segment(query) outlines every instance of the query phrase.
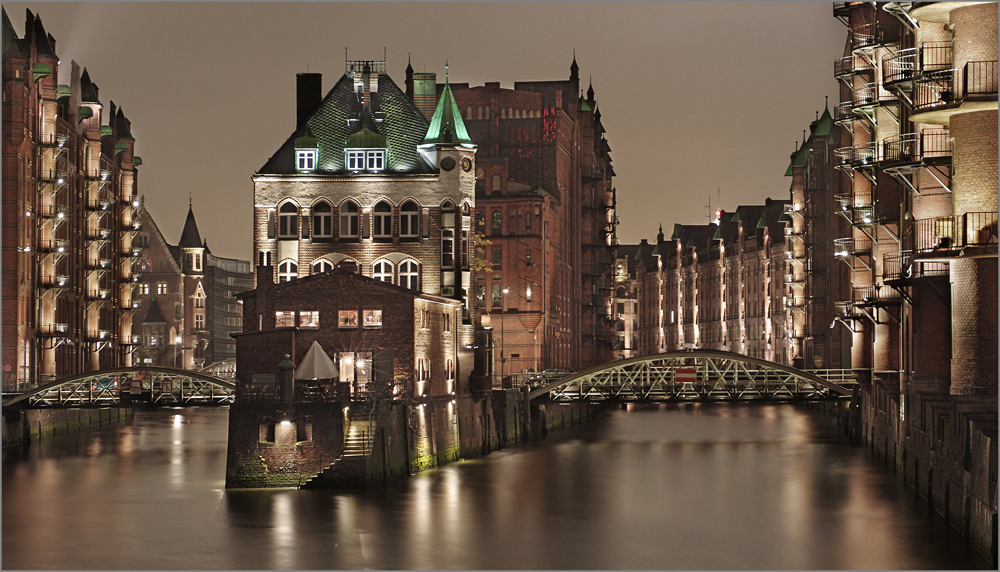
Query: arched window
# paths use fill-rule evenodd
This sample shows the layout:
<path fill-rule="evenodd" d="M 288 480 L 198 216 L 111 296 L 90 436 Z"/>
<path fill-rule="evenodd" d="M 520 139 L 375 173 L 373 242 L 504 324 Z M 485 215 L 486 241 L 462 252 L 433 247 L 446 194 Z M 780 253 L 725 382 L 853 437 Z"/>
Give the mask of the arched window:
<path fill-rule="evenodd" d="M 393 268 L 391 263 L 385 260 L 375 261 L 373 265 L 372 278 L 379 281 L 392 283 L 393 278 Z"/>
<path fill-rule="evenodd" d="M 311 274 L 318 274 L 334 270 L 334 266 L 332 262 L 326 259 L 320 259 L 312 263 L 312 267 Z"/>
<path fill-rule="evenodd" d="M 285 202 L 279 209 L 279 221 L 278 238 L 298 238 L 298 229 L 297 225 L 298 219 L 298 208 L 293 202 Z"/>
<path fill-rule="evenodd" d="M 466 119 L 472 120 L 472 107 L 470 106 L 467 107 L 466 115 Z"/>
<path fill-rule="evenodd" d="M 328 203 L 324 201 L 316 204 L 313 209 L 313 238 L 331 238 L 333 233 L 332 226 L 332 206 Z"/>
<path fill-rule="evenodd" d="M 358 238 L 359 234 L 359 208 L 355 203 L 348 201 L 341 205 L 340 210 L 340 238 Z"/>
<path fill-rule="evenodd" d="M 479 106 L 478 109 L 478 119 L 483 119 L 483 110 L 482 106 Z"/>
<path fill-rule="evenodd" d="M 400 213 L 400 230 L 399 234 L 401 238 L 416 238 L 419 232 L 418 217 L 419 207 L 412 201 L 407 201 L 401 206 Z"/>
<path fill-rule="evenodd" d="M 501 178 L 499 174 L 494 174 L 492 178 L 491 185 L 491 193 L 497 193 L 501 192 L 501 188 L 502 184 L 501 182 Z"/>
<path fill-rule="evenodd" d="M 506 119 L 506 112 L 505 108 L 501 108 L 501 119 Z"/>
<path fill-rule="evenodd" d="M 401 263 L 399 267 L 399 286 L 414 290 L 419 290 L 420 272 L 419 264 L 414 260 L 410 259 Z"/>
<path fill-rule="evenodd" d="M 490 119 L 490 108 L 487 106 L 485 109 L 485 119 Z"/>
<path fill-rule="evenodd" d="M 287 260 L 280 263 L 278 267 L 278 283 L 286 282 L 297 278 L 297 263 L 292 260 Z"/>
<path fill-rule="evenodd" d="M 392 235 L 392 207 L 387 202 L 381 201 L 374 207 L 373 236 L 376 239 L 391 239 Z"/>

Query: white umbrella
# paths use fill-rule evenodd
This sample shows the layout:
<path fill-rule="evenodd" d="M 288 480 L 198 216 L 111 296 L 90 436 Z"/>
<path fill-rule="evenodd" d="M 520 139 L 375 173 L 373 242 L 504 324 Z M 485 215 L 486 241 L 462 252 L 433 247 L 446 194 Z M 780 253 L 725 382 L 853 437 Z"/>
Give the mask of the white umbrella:
<path fill-rule="evenodd" d="M 338 378 L 339 374 L 337 367 L 317 341 L 314 341 L 312 345 L 303 358 L 295 372 L 294 378 L 297 380 L 310 380 Z"/>

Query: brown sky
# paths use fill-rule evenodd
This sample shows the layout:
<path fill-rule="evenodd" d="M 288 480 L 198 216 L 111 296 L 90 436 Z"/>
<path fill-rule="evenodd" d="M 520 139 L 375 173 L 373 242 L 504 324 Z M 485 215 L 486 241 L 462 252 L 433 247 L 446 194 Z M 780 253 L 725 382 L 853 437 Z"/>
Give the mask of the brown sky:
<path fill-rule="evenodd" d="M 23 34 L 25 7 L 40 15 L 63 63 L 60 83 L 67 83 L 70 59 L 88 68 L 106 106 L 112 99 L 131 119 L 137 154 L 143 158 L 138 189 L 168 242 L 178 241 L 191 193 L 201 233 L 216 255 L 250 259 L 253 187 L 250 178 L 293 131 L 295 118 L 295 73 L 322 72 L 324 94 L 342 76 L 345 46 L 351 59 L 379 59 L 386 48 L 389 74 L 402 88 L 408 53 L 417 71 L 436 71 L 442 80 L 447 58 L 452 82 L 479 85 L 491 80 L 511 88 L 514 81 L 567 79 L 575 48 L 584 90 L 591 76 L 614 159 L 622 244 L 654 238 L 660 222 L 669 236 L 673 223 L 705 224 L 709 195 L 715 209 L 717 188 L 721 188 L 722 209 L 788 196 L 790 180 L 783 176 L 795 145 L 829 94 L 832 108 L 838 97 L 832 62 L 842 53 L 847 31 L 833 16 L 830 2 L 449 3 L 3 3 L 18 34 Z"/>

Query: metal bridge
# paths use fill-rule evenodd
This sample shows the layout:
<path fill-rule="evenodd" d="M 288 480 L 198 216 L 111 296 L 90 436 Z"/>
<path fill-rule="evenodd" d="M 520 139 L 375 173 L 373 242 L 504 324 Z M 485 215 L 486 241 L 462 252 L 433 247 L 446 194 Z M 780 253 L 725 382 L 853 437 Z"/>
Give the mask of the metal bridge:
<path fill-rule="evenodd" d="M 235 392 L 235 382 L 211 374 L 179 369 L 155 367 L 134 367 L 112 369 L 86 373 L 54 381 L 26 391 L 17 396 L 3 401 L 2 406 L 6 407 L 25 401 L 32 407 L 75 406 L 93 405 L 110 406 L 130 401 L 135 402 L 139 401 L 162 405 L 188 405 L 232 403 Z"/>
<path fill-rule="evenodd" d="M 600 365 L 533 388 L 529 393 L 529 399 L 548 398 L 555 401 L 589 400 L 664 401 L 759 400 L 820 399 L 850 395 L 857 384 L 854 370 L 801 370 L 784 365 L 727 351 L 707 350 L 687 350 L 640 356 Z"/>

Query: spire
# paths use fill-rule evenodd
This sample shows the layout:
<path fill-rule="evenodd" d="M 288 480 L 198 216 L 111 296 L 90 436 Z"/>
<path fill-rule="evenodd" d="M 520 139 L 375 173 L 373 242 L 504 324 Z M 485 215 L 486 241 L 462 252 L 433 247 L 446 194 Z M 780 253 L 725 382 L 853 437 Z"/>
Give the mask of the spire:
<path fill-rule="evenodd" d="M 189 197 L 189 210 L 178 246 L 185 248 L 201 248 L 203 243 L 194 217 L 190 195 Z"/>
<path fill-rule="evenodd" d="M 463 122 L 459 108 L 450 87 L 448 76 L 448 66 L 446 62 L 446 82 L 442 93 L 430 122 L 430 126 L 421 145 L 436 144 L 449 144 L 453 145 L 464 144 L 473 144 Z"/>
<path fill-rule="evenodd" d="M 570 80 L 573 81 L 578 81 L 579 77 L 578 73 L 579 69 L 575 56 L 575 48 L 573 51 L 573 61 L 570 68 L 571 73 Z"/>
<path fill-rule="evenodd" d="M 590 79 L 590 84 L 587 91 L 587 100 L 591 107 L 593 107 L 595 102 L 594 98 L 595 94 L 592 84 L 592 75 Z"/>
<path fill-rule="evenodd" d="M 86 103 L 100 103 L 98 96 L 98 87 L 92 82 L 87 69 L 85 66 L 80 79 L 81 93 L 81 102 Z"/>

